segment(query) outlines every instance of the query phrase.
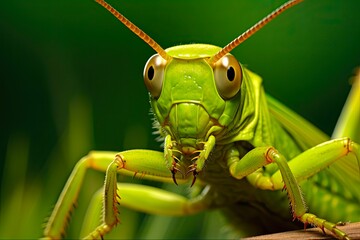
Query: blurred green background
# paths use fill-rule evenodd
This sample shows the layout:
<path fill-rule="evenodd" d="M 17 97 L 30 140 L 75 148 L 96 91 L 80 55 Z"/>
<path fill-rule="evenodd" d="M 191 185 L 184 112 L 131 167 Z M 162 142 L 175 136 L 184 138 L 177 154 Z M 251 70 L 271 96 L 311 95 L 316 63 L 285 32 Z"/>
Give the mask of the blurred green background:
<path fill-rule="evenodd" d="M 0 214 L 0 238 L 35 238 L 41 236 L 42 224 L 50 212 L 74 164 L 91 149 L 117 151 L 133 148 L 147 148 L 159 150 L 159 144 L 153 141 L 147 92 L 142 79 L 143 66 L 154 51 L 123 26 L 110 14 L 93 1 L 89 0 L 76 1 L 13 0 L 2 2 L 0 9 L 0 84 L 1 94 L 0 177 L 1 181 Z M 263 77 L 266 91 L 286 104 L 311 121 L 328 134 L 332 131 L 350 88 L 349 81 L 355 67 L 360 66 L 360 21 L 359 16 L 360 0 L 305 0 L 304 2 L 283 14 L 232 52 L 240 61 Z M 190 43 L 208 43 L 221 46 L 225 45 L 285 1 L 281 0 L 204 0 L 198 1 L 130 0 L 109 2 L 165 48 L 175 45 Z M 211 226 L 211 220 L 205 215 L 197 215 L 189 219 L 185 218 L 177 219 L 186 227 L 165 228 L 163 224 L 156 231 L 171 231 L 168 236 L 177 237 L 216 236 L 205 225 Z M 69 230 L 69 236 L 76 236 L 83 213 L 92 193 L 102 185 L 104 174 L 90 172 L 79 201 L 79 210 L 75 211 L 73 223 Z M 127 221 L 122 214 L 121 234 L 125 237 L 143 237 L 150 233 L 140 233 L 160 224 L 154 224 L 155 218 L 134 215 L 130 212 Z"/>

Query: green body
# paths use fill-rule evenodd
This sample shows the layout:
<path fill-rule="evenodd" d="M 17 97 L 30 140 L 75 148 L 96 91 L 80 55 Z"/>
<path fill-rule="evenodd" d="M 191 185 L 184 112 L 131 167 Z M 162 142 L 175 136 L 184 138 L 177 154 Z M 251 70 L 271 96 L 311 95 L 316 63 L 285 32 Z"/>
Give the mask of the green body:
<path fill-rule="evenodd" d="M 239 237 L 300 228 L 308 224 L 330 231 L 339 239 L 349 239 L 348 235 L 337 227 L 336 222 L 360 221 L 360 148 L 359 144 L 360 120 L 360 79 L 354 81 L 353 89 L 334 133 L 331 139 L 301 117 L 270 97 L 265 95 L 261 78 L 244 67 L 228 51 L 216 59 L 221 48 L 204 44 L 183 45 L 163 50 L 132 25 L 131 29 L 159 53 L 149 58 L 144 71 L 144 81 L 150 93 L 150 101 L 155 118 L 154 127 L 162 139 L 164 146 L 164 152 L 137 149 L 124 151 L 118 153 L 97 151 L 91 152 L 77 163 L 62 192 L 44 231 L 46 238 L 59 238 L 64 233 L 70 214 L 76 201 L 88 168 L 106 172 L 104 188 L 94 197 L 84 221 L 81 235 L 90 238 L 102 238 L 120 222 L 119 211 L 124 207 L 156 215 L 185 216 L 213 209 L 224 210 Z M 165 182 L 192 184 L 194 190 L 190 198 L 157 188 L 141 185 L 118 182 L 118 174 Z M 96 0 L 125 23 L 129 23 L 123 16 L 102 0 Z M 299 1 L 290 1 L 274 12 L 278 14 L 286 7 Z M 97 221 L 99 214 L 103 219 Z"/>
<path fill-rule="evenodd" d="M 237 224 L 258 222 L 253 228 L 258 233 L 282 231 L 302 226 L 297 221 L 293 223 L 286 191 L 266 191 L 254 188 L 246 179 L 236 180 L 229 172 L 226 156 L 229 149 L 235 147 L 244 156 L 251 149 L 264 146 L 273 146 L 288 159 L 292 159 L 302 152 L 315 145 L 310 142 L 305 146 L 297 141 L 295 136 L 288 132 L 281 122 L 269 111 L 268 100 L 273 104 L 280 104 L 265 95 L 260 77 L 243 67 L 243 79 L 240 92 L 230 101 L 223 100 L 217 92 L 211 67 L 204 61 L 221 49 L 215 46 L 200 44 L 194 44 L 174 47 L 167 49 L 168 54 L 174 58 L 165 70 L 165 75 L 162 92 L 159 99 L 151 98 L 151 103 L 153 111 L 159 124 L 159 132 L 167 132 L 177 142 L 179 151 L 183 151 L 190 148 L 197 149 L 199 143 L 206 141 L 209 135 L 213 134 L 216 139 L 216 146 L 207 162 L 205 171 L 198 177 L 204 182 L 210 185 L 217 199 L 216 207 L 226 207 L 225 211 L 231 218 L 230 222 Z M 311 197 L 307 203 L 312 212 L 332 221 L 360 221 L 360 196 L 347 191 L 343 186 L 341 180 L 333 176 L 330 171 L 326 170 L 301 183 L 301 188 L 305 196 Z M 314 141 L 319 143 L 330 139 L 319 131 L 314 137 Z M 268 175 L 273 174 L 275 170 L 268 169 Z M 341 209 L 341 211 L 333 211 L 329 209 Z M 184 157 L 183 161 L 190 161 Z M 322 199 L 328 199 L 325 203 Z"/>

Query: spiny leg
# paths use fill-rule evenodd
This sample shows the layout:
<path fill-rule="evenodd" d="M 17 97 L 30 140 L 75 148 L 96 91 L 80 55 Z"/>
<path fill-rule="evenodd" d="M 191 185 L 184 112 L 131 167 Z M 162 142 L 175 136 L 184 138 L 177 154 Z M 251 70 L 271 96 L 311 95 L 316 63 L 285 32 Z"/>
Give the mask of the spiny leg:
<path fill-rule="evenodd" d="M 211 199 L 208 195 L 208 189 L 206 189 L 196 197 L 191 199 L 188 199 L 184 196 L 161 189 L 150 186 L 127 183 L 118 183 L 117 186 L 118 195 L 121 195 L 120 206 L 149 214 L 175 216 L 183 216 L 197 213 L 210 207 L 211 203 Z M 93 232 L 94 218 L 97 219 L 100 213 L 100 207 L 103 203 L 103 191 L 99 191 L 94 196 L 85 218 L 81 236 L 88 234 L 85 238 L 90 239 L 96 239 L 102 236 L 98 234 L 104 224 L 102 224 Z"/>
<path fill-rule="evenodd" d="M 152 170 L 152 173 L 162 174 L 161 176 L 166 177 L 168 182 L 172 180 L 172 176 L 165 166 L 160 168 L 156 166 L 150 166 L 155 162 L 151 162 L 150 165 L 143 166 L 142 161 L 144 157 L 140 155 L 146 151 L 127 151 L 116 155 L 115 159 L 109 166 L 106 173 L 106 177 L 104 189 L 104 198 L 103 203 L 104 209 L 102 223 L 85 238 L 90 239 L 96 239 L 101 238 L 107 233 L 119 222 L 118 214 L 119 194 L 121 197 L 121 202 L 125 207 L 129 207 L 136 210 L 153 214 L 162 214 L 175 216 L 192 214 L 208 208 L 210 204 L 210 199 L 200 195 L 196 198 L 189 200 L 183 196 L 152 187 L 139 185 L 127 184 L 121 184 L 117 185 L 117 174 L 121 169 L 125 169 L 134 173 L 141 172 L 147 172 Z M 157 168 L 156 170 L 152 168 Z"/>
<path fill-rule="evenodd" d="M 317 227 L 321 228 L 324 233 L 325 233 L 324 229 L 326 229 L 330 231 L 339 239 L 345 239 L 350 240 L 350 239 L 346 233 L 338 228 L 339 224 L 336 224 L 328 221 L 324 219 L 320 218 L 313 214 L 309 213 L 305 213 L 299 218 L 302 222 L 306 224 L 310 224 Z"/>
<path fill-rule="evenodd" d="M 54 239 L 59 239 L 64 235 L 67 224 L 68 225 L 70 214 L 73 209 L 78 197 L 78 194 L 82 186 L 85 174 L 89 168 L 104 172 L 106 171 L 109 165 L 113 162 L 117 152 L 101 152 L 93 151 L 79 161 L 74 168 L 61 194 L 47 223 L 43 233 L 45 238 Z M 133 150 L 121 152 L 128 159 L 134 159 L 126 163 L 126 168 L 119 170 L 120 173 L 125 175 L 132 176 L 139 174 L 145 179 L 167 182 L 171 182 L 171 174 L 165 166 L 163 158 L 163 153 L 149 150 Z M 107 176 L 108 181 L 115 179 L 111 176 Z M 180 183 L 185 180 L 179 179 Z"/>
<path fill-rule="evenodd" d="M 275 190 L 286 189 L 291 205 L 293 217 L 300 220 L 305 224 L 311 224 L 322 229 L 327 229 L 334 233 L 338 238 L 345 239 L 347 238 L 347 234 L 338 229 L 336 224 L 320 218 L 313 214 L 307 212 L 307 208 L 298 184 L 291 168 L 285 158 L 275 149 L 271 147 L 258 147 L 247 153 L 241 160 L 237 159 L 238 153 L 236 150 L 232 149 L 230 154 L 228 154 L 228 164 L 230 172 L 234 177 L 239 179 L 246 177 L 251 184 L 260 189 Z M 262 167 L 274 162 L 280 170 L 272 176 L 266 176 L 263 171 Z M 358 154 L 359 146 L 351 141 L 351 147 L 356 148 L 357 156 Z M 327 155 L 330 159 L 326 162 L 331 165 L 333 155 L 331 153 Z M 315 154 L 319 149 L 313 150 L 311 149 L 305 152 L 310 151 L 309 155 Z M 315 171 L 310 167 L 310 168 L 314 174 L 320 170 Z M 301 172 L 299 169 L 295 169 L 295 172 Z M 303 171 L 307 166 L 302 166 Z M 330 147 L 326 144 L 325 144 L 326 148 Z M 306 174 L 309 173 L 305 170 Z M 298 175 L 297 177 L 302 177 Z"/>
<path fill-rule="evenodd" d="M 118 211 L 119 197 L 117 194 L 117 171 L 124 167 L 124 163 L 119 155 L 117 155 L 114 160 L 109 166 L 106 172 L 105 185 L 104 189 L 103 210 L 103 214 L 102 223 L 91 233 L 85 239 L 96 239 L 102 237 L 110 231 L 119 221 Z"/>
<path fill-rule="evenodd" d="M 298 183 L 312 177 L 320 171 L 326 168 L 333 176 L 337 176 L 342 182 L 343 186 L 347 188 L 353 195 L 356 199 L 360 199 L 360 191 L 358 187 L 360 183 L 359 167 L 360 155 L 360 145 L 347 138 L 341 138 L 328 141 L 318 145 L 300 154 L 288 162 L 290 168 Z M 303 223 L 314 225 L 323 229 L 327 229 L 335 234 L 338 238 L 343 239 L 347 238 L 346 234 L 337 228 L 335 224 L 317 217 L 310 213 L 305 213 L 300 219 Z M 275 186 L 281 186 L 282 182 L 281 171 L 277 171 L 270 177 Z"/>
<path fill-rule="evenodd" d="M 64 232 L 67 224 L 69 213 L 77 199 L 77 195 L 80 190 L 87 168 L 92 168 L 101 171 L 106 171 L 106 177 L 103 195 L 103 216 L 101 224 L 86 237 L 89 238 L 101 238 L 115 226 L 119 222 L 118 213 L 119 194 L 124 197 L 122 204 L 131 208 L 151 213 L 175 215 L 182 215 L 191 214 L 208 208 L 209 199 L 201 197 L 188 200 L 184 197 L 157 189 L 144 186 L 117 185 L 117 173 L 133 176 L 138 175 L 144 179 L 155 180 L 165 182 L 172 182 L 172 174 L 164 163 L 163 153 L 149 150 L 131 150 L 116 154 L 112 152 L 92 152 L 88 156 L 83 158 L 75 167 L 57 203 L 44 232 L 44 236 L 51 239 L 59 239 Z M 177 176 L 180 184 L 188 181 Z M 144 201 L 143 195 L 147 195 L 146 201 Z M 124 187 L 124 192 L 117 187 Z M 155 209 L 163 209 L 162 212 Z M 163 208 L 166 204 L 167 208 Z M 93 211 L 98 213 L 98 210 Z"/>
<path fill-rule="evenodd" d="M 355 176 L 351 175 L 350 171 L 345 171 L 342 177 L 345 181 L 343 186 L 349 189 L 351 193 L 359 200 L 360 192 L 358 187 L 359 185 L 360 176 L 358 171 L 359 167 L 360 153 L 360 145 L 347 138 L 341 138 L 328 141 L 318 145 L 300 154 L 288 162 L 290 168 L 298 183 L 307 179 L 313 176 L 323 169 L 331 167 L 327 170 L 335 174 L 341 173 L 337 164 L 342 163 L 353 164 L 352 169 Z M 322 229 L 327 229 L 335 234 L 339 239 L 346 239 L 347 237 L 345 233 L 337 228 L 335 224 L 323 219 L 317 217 L 309 212 L 300 217 L 299 219 L 306 224 L 310 224 L 321 228 Z M 280 187 L 282 184 L 282 175 L 280 169 L 271 176 L 271 180 L 274 185 Z"/>
<path fill-rule="evenodd" d="M 273 190 L 279 190 L 285 187 L 291 204 L 294 217 L 302 216 L 307 210 L 299 187 L 294 176 L 291 171 L 284 156 L 279 153 L 274 147 L 258 147 L 248 152 L 241 160 L 236 157 L 238 153 L 234 148 L 232 151 L 232 157 L 228 159 L 228 164 L 231 175 L 238 179 L 247 178 L 251 184 L 260 189 Z M 268 176 L 263 175 L 262 167 L 274 162 L 280 170 L 283 181 L 278 185 Z"/>
<path fill-rule="evenodd" d="M 71 211 L 72 211 L 77 200 L 78 194 L 81 188 L 84 177 L 86 172 L 88 168 L 92 168 L 101 171 L 105 172 L 107 167 L 111 162 L 113 160 L 116 153 L 114 152 L 92 152 L 86 156 L 81 159 L 75 166 L 63 189 L 44 230 L 44 237 L 52 239 L 57 239 L 61 238 L 64 234 L 69 221 Z"/>

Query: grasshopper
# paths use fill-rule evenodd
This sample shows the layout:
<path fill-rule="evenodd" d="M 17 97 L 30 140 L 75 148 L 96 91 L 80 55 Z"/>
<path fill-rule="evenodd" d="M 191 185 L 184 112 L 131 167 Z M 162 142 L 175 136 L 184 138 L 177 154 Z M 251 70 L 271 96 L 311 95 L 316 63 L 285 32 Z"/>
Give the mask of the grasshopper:
<path fill-rule="evenodd" d="M 44 236 L 48 238 L 60 238 L 63 234 L 88 167 L 106 173 L 105 184 L 101 199 L 97 203 L 103 205 L 102 222 L 87 234 L 87 238 L 102 238 L 119 223 L 119 208 L 126 207 L 152 214 L 179 216 L 189 215 L 220 207 L 231 220 L 232 224 L 245 236 L 293 229 L 305 224 L 328 230 L 338 239 L 349 239 L 348 235 L 337 227 L 338 221 L 360 221 L 360 215 L 360 168 L 360 145 L 353 140 L 359 141 L 359 110 L 356 106 L 360 103 L 360 92 L 359 81 L 354 83 L 352 93 L 331 139 L 303 118 L 264 92 L 261 77 L 246 68 L 230 53 L 236 47 L 280 14 L 301 1 L 297 0 L 288 1 L 223 48 L 206 44 L 191 44 L 172 47 L 164 50 L 160 45 L 103 0 L 95 0 L 108 10 L 126 26 L 157 52 L 147 62 L 144 69 L 144 82 L 149 92 L 151 106 L 154 117 L 154 127 L 162 140 L 164 147 L 164 152 L 137 149 L 117 152 L 92 151 L 77 163 L 62 192 L 45 228 Z M 163 182 L 172 182 L 177 185 L 186 183 L 201 190 L 190 199 L 158 188 L 141 185 L 118 183 L 117 174 L 140 176 L 145 179 Z M 88 217 L 97 217 L 94 213 Z"/>

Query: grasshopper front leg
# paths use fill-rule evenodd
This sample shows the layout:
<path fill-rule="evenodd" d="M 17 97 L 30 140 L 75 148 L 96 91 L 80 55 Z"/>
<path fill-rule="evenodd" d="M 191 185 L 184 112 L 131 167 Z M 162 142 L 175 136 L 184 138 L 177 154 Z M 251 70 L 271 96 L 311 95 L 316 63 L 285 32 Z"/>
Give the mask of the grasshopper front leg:
<path fill-rule="evenodd" d="M 134 185 L 130 186 L 117 183 L 117 173 L 133 176 L 137 174 L 141 175 L 145 179 L 154 180 L 164 182 L 172 182 L 172 175 L 164 163 L 163 153 L 149 150 L 130 150 L 117 154 L 113 152 L 92 152 L 78 162 L 64 188 L 45 228 L 44 233 L 45 237 L 51 239 L 59 239 L 64 235 L 66 226 L 68 222 L 70 213 L 76 200 L 81 187 L 87 169 L 90 168 L 97 170 L 106 172 L 106 177 L 103 194 L 103 202 L 103 216 L 101 224 L 89 234 L 86 238 L 101 238 L 113 228 L 119 221 L 118 213 L 119 195 L 124 196 L 121 203 L 125 206 L 146 212 L 155 214 L 182 215 L 192 214 L 208 208 L 209 202 L 207 198 L 201 196 L 190 200 L 182 196 L 146 186 Z M 178 176 L 180 184 L 187 181 Z M 146 199 L 143 198 L 145 193 Z"/>
<path fill-rule="evenodd" d="M 228 156 L 228 164 L 231 175 L 238 179 L 246 177 L 251 184 L 257 188 L 269 190 L 278 190 L 285 188 L 287 192 L 291 205 L 294 219 L 298 219 L 305 224 L 310 224 L 331 231 L 337 238 L 344 239 L 348 239 L 347 234 L 337 228 L 337 225 L 308 212 L 301 192 L 299 186 L 298 181 L 306 179 L 314 175 L 321 170 L 350 153 L 354 154 L 358 161 L 360 157 L 360 150 L 359 145 L 346 138 L 326 142 L 304 152 L 293 159 L 289 162 L 275 149 L 271 147 L 259 147 L 254 149 L 249 152 L 240 160 L 237 151 L 233 149 Z M 265 175 L 262 167 L 274 162 L 279 170 L 271 176 Z"/>

